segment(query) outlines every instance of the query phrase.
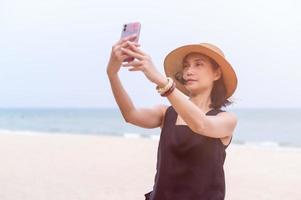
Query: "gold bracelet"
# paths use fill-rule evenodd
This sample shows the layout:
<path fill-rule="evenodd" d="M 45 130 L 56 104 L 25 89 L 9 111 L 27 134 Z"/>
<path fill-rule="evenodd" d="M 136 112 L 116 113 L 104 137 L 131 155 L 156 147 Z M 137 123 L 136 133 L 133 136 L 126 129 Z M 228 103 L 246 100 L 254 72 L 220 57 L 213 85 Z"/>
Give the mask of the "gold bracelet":
<path fill-rule="evenodd" d="M 169 77 L 167 77 L 168 83 L 162 87 L 157 86 L 156 88 L 158 92 L 158 93 L 162 94 L 167 91 L 171 87 L 173 83 L 173 79 Z"/>

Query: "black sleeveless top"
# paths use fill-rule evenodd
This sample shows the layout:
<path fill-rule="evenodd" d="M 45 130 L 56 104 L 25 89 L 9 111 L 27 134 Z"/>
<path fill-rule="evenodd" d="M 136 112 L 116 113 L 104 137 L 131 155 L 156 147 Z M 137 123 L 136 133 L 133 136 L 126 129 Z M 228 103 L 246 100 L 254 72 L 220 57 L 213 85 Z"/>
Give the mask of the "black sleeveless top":
<path fill-rule="evenodd" d="M 225 150 L 229 144 L 226 147 L 219 138 L 214 138 L 201 135 L 194 132 L 186 125 L 176 125 L 177 114 L 175 110 L 172 106 L 169 106 L 164 117 L 164 124 L 161 133 L 158 147 L 156 172 L 153 189 L 144 195 L 146 200 L 224 200 L 225 196 L 225 180 L 223 166 L 226 155 Z M 206 113 L 206 115 L 214 115 L 226 111 L 213 109 Z"/>

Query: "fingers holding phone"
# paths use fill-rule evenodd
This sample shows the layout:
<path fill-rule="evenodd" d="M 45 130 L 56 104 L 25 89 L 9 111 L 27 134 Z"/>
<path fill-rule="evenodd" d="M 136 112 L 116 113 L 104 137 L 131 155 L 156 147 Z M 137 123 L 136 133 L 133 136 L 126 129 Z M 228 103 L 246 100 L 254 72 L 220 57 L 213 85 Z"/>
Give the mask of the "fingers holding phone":
<path fill-rule="evenodd" d="M 115 46 L 124 44 L 125 43 L 128 41 L 135 41 L 137 36 L 136 34 L 134 34 L 124 37 L 120 38 L 118 41 L 115 45 Z"/>
<path fill-rule="evenodd" d="M 131 45 L 134 46 L 139 47 L 140 45 L 138 44 L 141 26 L 139 22 L 136 22 L 132 23 L 124 24 L 122 29 L 121 36 L 118 42 L 112 46 L 112 50 L 108 68 L 107 69 L 108 72 L 117 73 L 119 70 L 122 63 L 123 62 L 130 62 L 134 60 L 134 58 L 125 53 L 120 49 L 123 48 L 132 48 L 128 42 L 129 41 L 131 41 Z"/>
<path fill-rule="evenodd" d="M 133 42 L 132 41 L 130 45 L 128 42 L 130 38 L 134 38 L 135 37 L 130 37 L 127 39 L 120 39 L 112 48 L 111 59 L 116 60 L 116 62 L 120 63 L 121 64 L 122 62 L 126 62 L 127 59 L 129 59 L 129 56 L 122 51 L 121 48 L 133 48 L 133 46 L 138 47 L 140 47 L 140 44 Z"/>

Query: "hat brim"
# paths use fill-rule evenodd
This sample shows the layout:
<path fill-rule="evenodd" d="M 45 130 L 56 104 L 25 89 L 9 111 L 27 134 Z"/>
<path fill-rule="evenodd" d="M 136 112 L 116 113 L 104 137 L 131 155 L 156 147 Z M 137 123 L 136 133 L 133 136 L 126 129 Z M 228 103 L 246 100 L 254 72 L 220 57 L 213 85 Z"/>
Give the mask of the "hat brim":
<path fill-rule="evenodd" d="M 237 77 L 235 72 L 231 65 L 223 56 L 211 49 L 203 45 L 199 44 L 195 44 L 191 45 L 187 45 L 179 47 L 172 51 L 165 57 L 164 64 L 164 68 L 166 75 L 172 78 L 176 83 L 177 88 L 182 91 L 185 95 L 189 96 L 189 92 L 182 83 L 177 80 L 176 81 L 175 74 L 178 72 L 182 70 L 182 63 L 185 56 L 190 53 L 195 52 L 203 54 L 208 56 L 213 59 L 218 63 L 221 68 L 221 69 L 223 76 L 225 86 L 227 91 L 226 96 L 228 99 L 233 94 L 236 89 L 237 85 Z"/>

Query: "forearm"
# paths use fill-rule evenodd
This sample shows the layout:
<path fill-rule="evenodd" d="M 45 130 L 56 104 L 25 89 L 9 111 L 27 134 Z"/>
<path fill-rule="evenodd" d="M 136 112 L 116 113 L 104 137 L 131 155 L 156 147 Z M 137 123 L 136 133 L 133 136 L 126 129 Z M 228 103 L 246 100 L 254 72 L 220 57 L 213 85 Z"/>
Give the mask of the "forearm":
<path fill-rule="evenodd" d="M 192 130 L 196 132 L 204 128 L 207 121 L 207 119 L 204 111 L 203 111 L 192 102 L 180 91 L 179 91 L 176 87 L 173 92 L 167 96 L 167 98 L 176 111 Z M 160 78 L 157 83 L 160 87 L 163 87 L 166 83 L 166 77 L 160 77 Z"/>
<path fill-rule="evenodd" d="M 204 111 L 203 111 L 192 102 L 180 91 L 176 88 L 175 88 L 173 92 L 169 95 L 168 94 L 167 98 L 172 105 L 176 111 L 187 124 L 192 130 L 196 132 L 205 127 L 206 121 L 206 116 Z"/>
<path fill-rule="evenodd" d="M 123 87 L 119 77 L 117 73 L 108 73 L 108 76 L 113 94 L 116 101 L 122 114 L 124 119 L 127 121 L 127 116 L 130 112 L 131 111 L 135 109 L 134 105 L 131 100 L 129 96 Z"/>

